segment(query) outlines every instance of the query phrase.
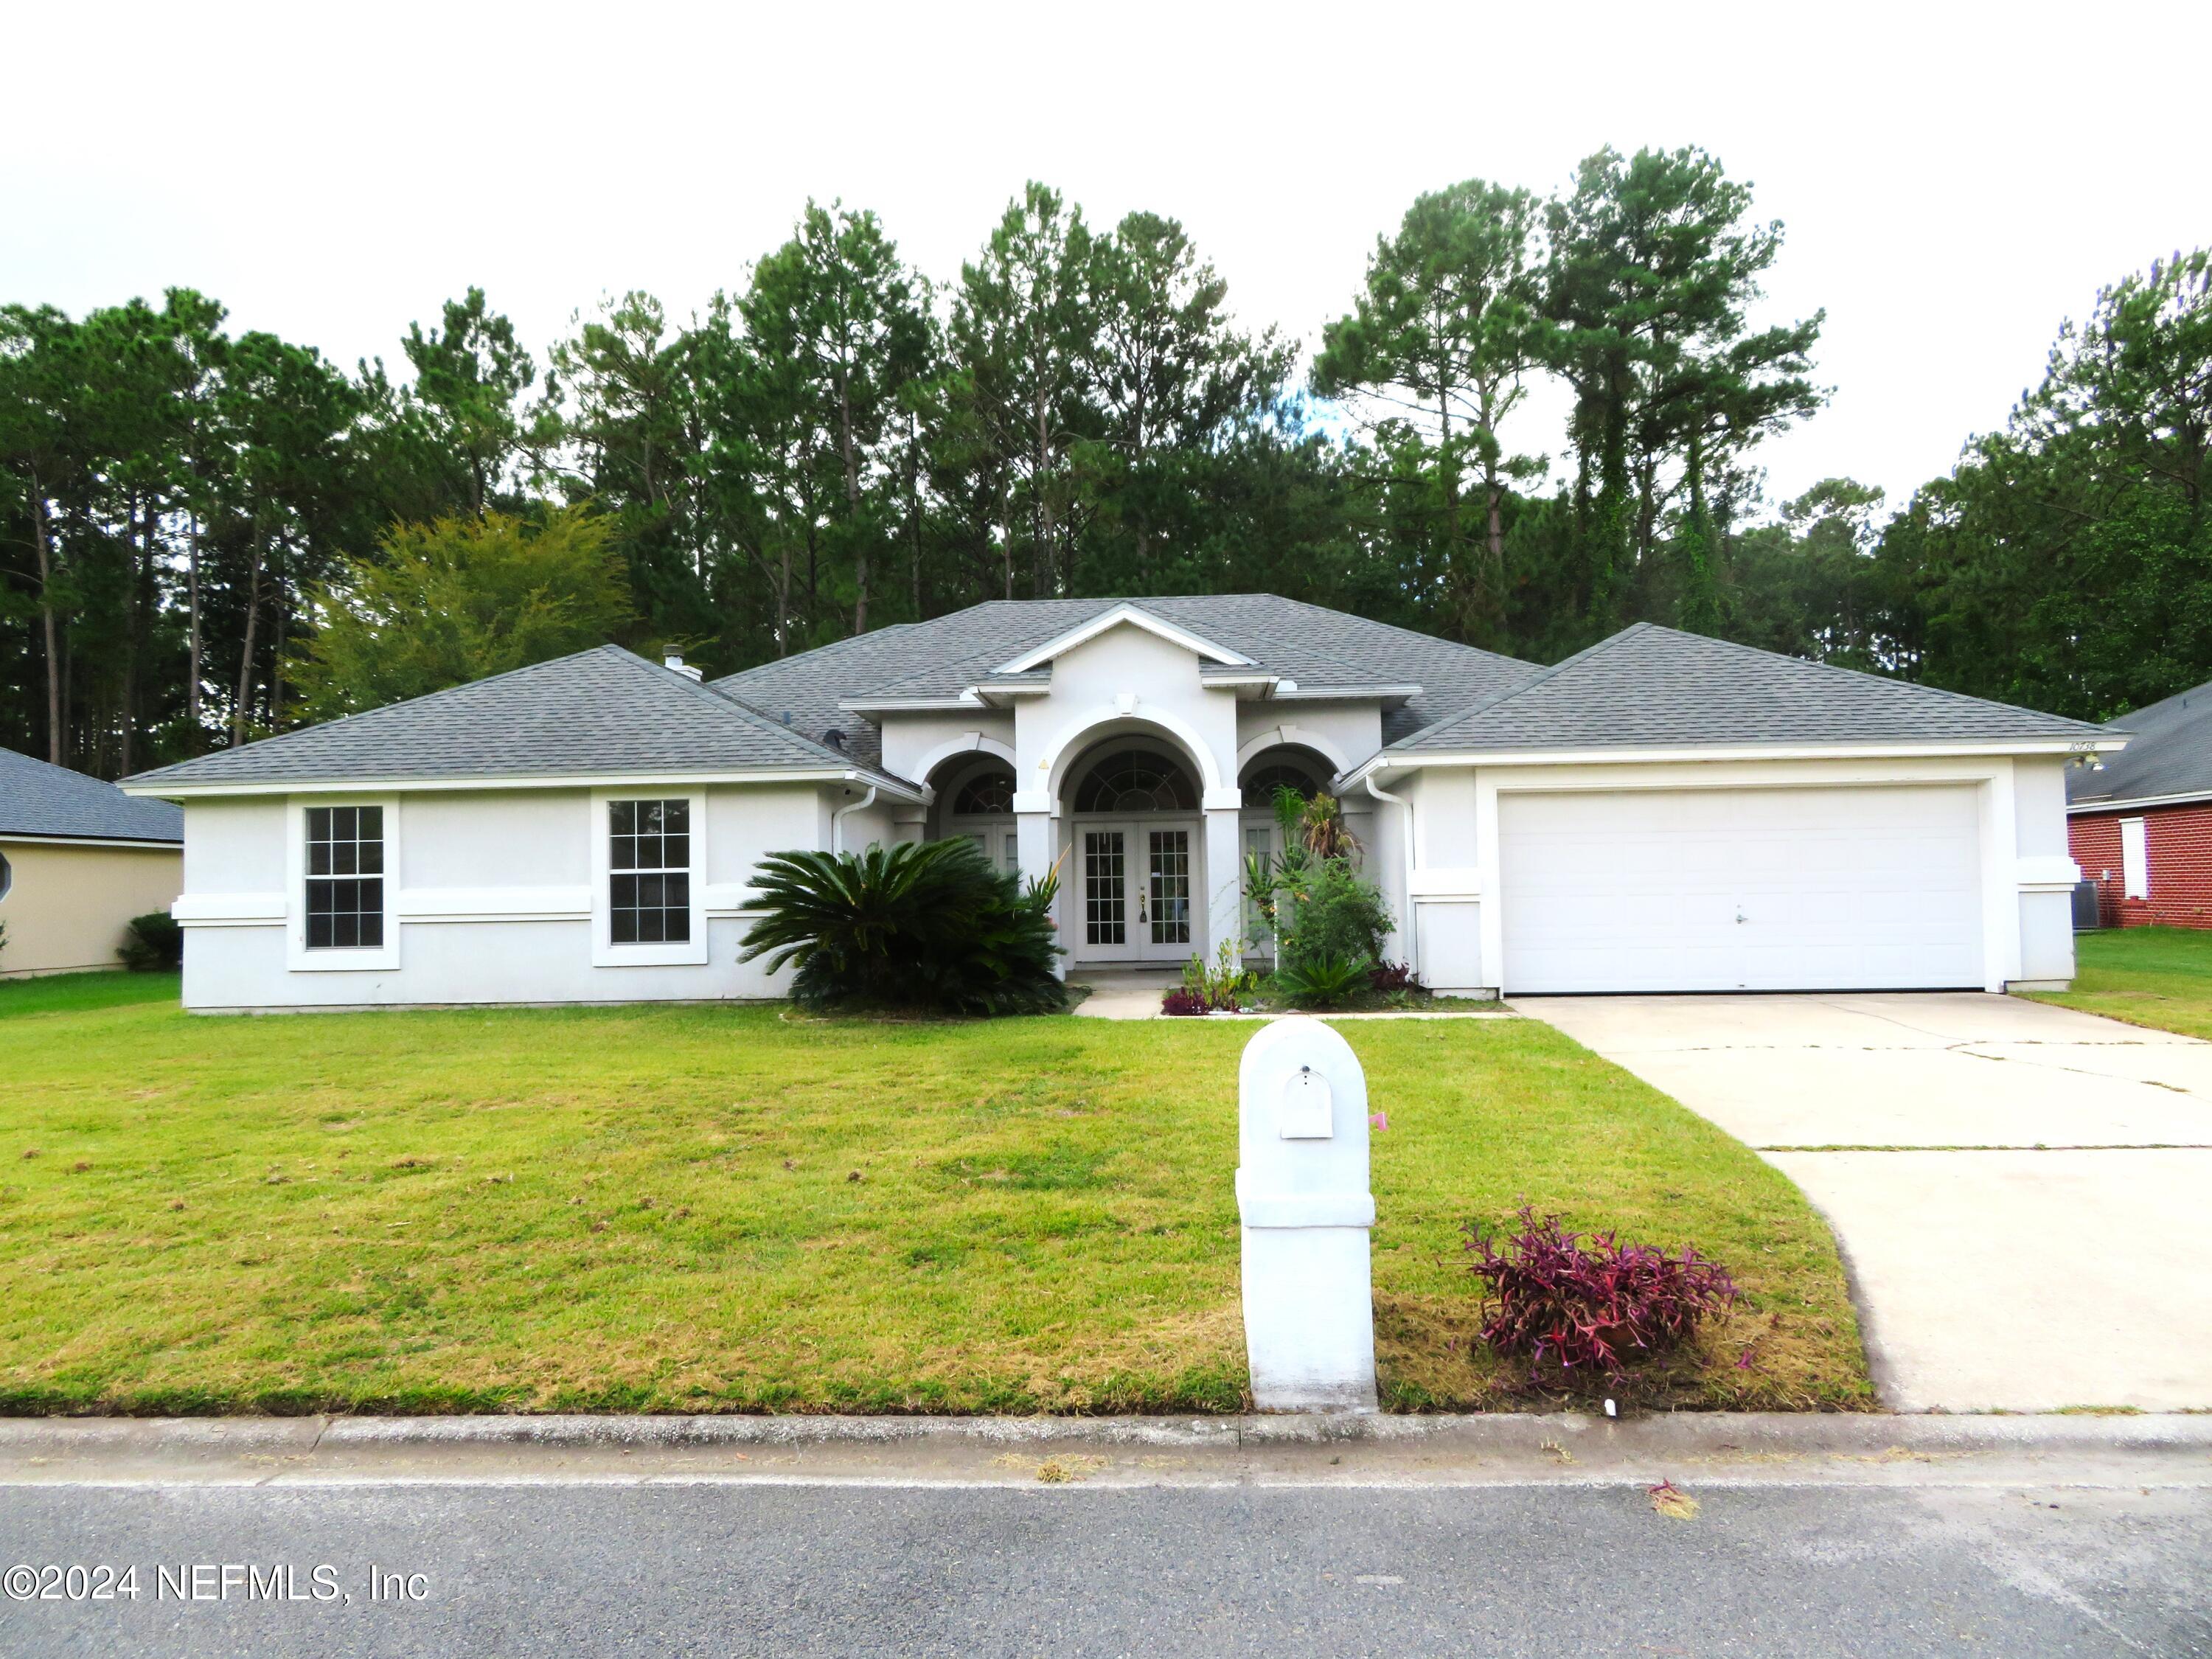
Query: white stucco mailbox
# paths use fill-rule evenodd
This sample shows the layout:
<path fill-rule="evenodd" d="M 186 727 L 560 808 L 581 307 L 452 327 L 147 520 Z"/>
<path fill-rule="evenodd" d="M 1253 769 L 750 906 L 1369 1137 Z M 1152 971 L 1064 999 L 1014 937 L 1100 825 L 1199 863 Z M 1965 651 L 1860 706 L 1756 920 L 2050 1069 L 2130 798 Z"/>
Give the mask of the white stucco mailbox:
<path fill-rule="evenodd" d="M 1370 1248 L 1375 1207 L 1370 1184 L 1368 1099 L 1363 1070 L 1341 1035 L 1315 1018 L 1287 1018 L 1269 1023 L 1246 1045 L 1240 1068 L 1240 1143 L 1236 1186 L 1242 1226 L 1243 1307 L 1254 1401 L 1262 1411 L 1372 1410 L 1376 1406 Z"/>

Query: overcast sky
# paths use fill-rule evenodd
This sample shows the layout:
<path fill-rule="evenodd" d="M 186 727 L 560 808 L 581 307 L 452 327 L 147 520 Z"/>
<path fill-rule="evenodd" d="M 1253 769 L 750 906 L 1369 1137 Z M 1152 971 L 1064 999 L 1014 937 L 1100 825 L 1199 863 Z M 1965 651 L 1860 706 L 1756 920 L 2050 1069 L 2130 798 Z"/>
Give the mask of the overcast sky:
<path fill-rule="evenodd" d="M 950 278 L 1028 177 L 1056 185 L 1103 224 L 1137 207 L 1178 216 L 1222 272 L 1240 318 L 1310 341 L 1347 303 L 1373 243 L 1419 191 L 1474 175 L 1553 191 L 1595 148 L 1703 145 L 1756 187 L 1756 211 L 1786 222 L 1787 245 L 1769 285 L 1773 319 L 1828 311 L 1817 364 L 1832 406 L 1764 450 L 1774 501 L 1834 473 L 1883 485 L 1896 501 L 1953 464 L 1966 434 L 1997 425 L 2039 367 L 2061 318 L 2085 313 L 2099 285 L 2212 235 L 2204 86 L 2212 5 L 952 5 L 395 4 L 34 5 L 21 0 L 0 32 L 12 69 L 0 105 L 0 299 L 83 309 L 186 283 L 227 302 L 234 322 L 315 344 L 342 363 L 397 351 L 404 325 L 477 283 L 538 349 L 603 294 L 642 287 L 684 317 L 783 238 L 808 196 L 876 209 L 910 260 Z M 1555 411 L 1534 407 L 1516 447 L 1558 454 Z"/>

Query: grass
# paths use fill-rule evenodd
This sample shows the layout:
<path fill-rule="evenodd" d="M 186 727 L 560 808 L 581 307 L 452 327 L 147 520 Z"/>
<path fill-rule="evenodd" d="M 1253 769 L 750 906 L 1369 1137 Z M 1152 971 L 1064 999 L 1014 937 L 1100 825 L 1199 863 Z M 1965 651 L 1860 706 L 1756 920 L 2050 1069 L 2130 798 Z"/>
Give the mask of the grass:
<path fill-rule="evenodd" d="M 0 985 L 0 1409 L 17 1413 L 582 1410 L 1064 1411 L 1237 1410 L 1245 1399 L 1234 1196 L 1236 1065 L 1249 1024 L 1047 1018 L 933 1024 L 797 1020 L 779 1009 L 650 1006 L 205 1018 L 177 1011 L 173 975 Z M 1680 1406 L 1866 1407 L 1872 1400 L 1831 1234 L 1784 1177 L 1705 1122 L 1537 1022 L 1467 1021 L 1347 1024 L 1390 1128 L 1375 1136 L 1376 1323 L 1387 1401 L 1399 1408 L 1525 1404 L 1525 1369 L 1471 1345 L 1475 1306 L 1458 1229 L 1470 1215 L 1504 1221 L 1523 1197 L 1569 1219 L 1718 1256 L 1751 1293 L 1743 1312 L 1629 1392 Z"/>
<path fill-rule="evenodd" d="M 2144 1026 L 2212 1040 L 2212 930 L 2145 927 L 2089 933 L 2076 936 L 2076 976 L 2069 992 L 2036 994 L 2036 999 Z"/>

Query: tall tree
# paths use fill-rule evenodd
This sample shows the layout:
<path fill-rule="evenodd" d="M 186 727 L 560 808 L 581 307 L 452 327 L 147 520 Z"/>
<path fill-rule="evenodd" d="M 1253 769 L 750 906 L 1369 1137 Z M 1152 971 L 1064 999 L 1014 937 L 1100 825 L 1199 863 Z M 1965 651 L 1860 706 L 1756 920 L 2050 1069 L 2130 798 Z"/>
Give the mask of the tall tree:
<path fill-rule="evenodd" d="M 490 310 L 483 289 L 471 286 L 462 300 L 444 302 L 441 326 L 427 331 L 411 322 L 402 348 L 415 372 L 414 397 L 427 413 L 434 441 L 461 473 L 466 510 L 481 518 L 521 447 L 523 422 L 520 399 L 536 380 L 536 365 L 507 317 Z"/>
<path fill-rule="evenodd" d="M 1155 582 L 1154 542 L 1188 493 L 1180 463 L 1226 441 L 1232 421 L 1273 401 L 1290 372 L 1290 354 L 1269 332 L 1255 339 L 1235 329 L 1226 308 L 1227 284 L 1199 254 L 1178 221 L 1140 210 L 1124 216 L 1111 235 L 1095 243 L 1091 307 L 1097 320 L 1091 373 L 1099 413 L 1094 485 L 1112 497 L 1107 506 L 1128 534 L 1133 581 L 1140 592 Z"/>
<path fill-rule="evenodd" d="M 1488 643 L 1500 643 L 1504 617 L 1504 504 L 1509 480 L 1534 476 L 1541 463 L 1505 453 L 1499 426 L 1525 395 L 1525 377 L 1537 359 L 1536 203 L 1529 192 L 1472 179 L 1416 198 L 1395 235 L 1379 238 L 1353 311 L 1327 325 L 1313 374 L 1315 390 L 1327 397 L 1358 396 L 1388 448 L 1409 458 L 1408 441 L 1433 447 L 1434 473 L 1442 503 L 1442 567 L 1463 633 Z M 1470 463 L 1479 471 L 1484 500 L 1482 538 L 1471 544 L 1462 526 L 1463 481 Z"/>
<path fill-rule="evenodd" d="M 836 542 L 853 589 L 853 633 L 867 631 L 872 577 L 889 548 L 895 511 L 883 501 L 887 455 L 904 385 L 926 372 L 927 329 L 917 303 L 915 283 L 873 214 L 809 204 L 793 238 L 759 264 L 741 307 L 756 351 L 769 365 L 788 364 L 790 381 L 809 405 L 805 414 L 823 429 L 823 449 L 835 459 L 837 477 Z"/>
<path fill-rule="evenodd" d="M 713 545 L 701 510 L 702 485 L 697 459 L 707 448 L 705 418 L 690 362 L 696 337 L 683 330 L 671 331 L 663 305 L 649 295 L 631 291 L 590 319 L 579 318 L 576 335 L 554 346 L 544 400 L 533 422 L 532 441 L 540 473 L 572 502 L 596 500 L 615 520 L 614 537 L 628 559 L 630 586 L 647 627 L 665 639 L 714 633 L 712 586 Z"/>
<path fill-rule="evenodd" d="M 67 750 L 61 649 L 65 577 L 53 522 L 52 503 L 82 466 L 82 449 L 71 430 L 70 415 L 76 392 L 85 375 L 76 325 L 52 307 L 0 308 L 0 463 L 21 499 L 34 562 L 43 658 L 48 760 L 63 765 Z"/>
<path fill-rule="evenodd" d="M 1079 208 L 1069 208 L 1059 192 L 1033 180 L 1006 211 L 978 259 L 964 264 L 954 301 L 951 341 L 963 410 L 974 446 L 987 454 L 984 463 L 1024 486 L 1033 593 L 1039 598 L 1059 592 L 1072 560 L 1062 558 L 1061 536 L 1071 499 L 1067 463 L 1076 444 L 1096 430 L 1091 399 L 1095 373 L 1092 239 Z M 1015 527 L 1011 499 L 1000 507 L 1008 596 L 1013 584 Z"/>
<path fill-rule="evenodd" d="M 1746 314 L 1782 245 L 1781 225 L 1748 223 L 1750 186 L 1728 179 L 1717 161 L 1699 149 L 1642 150 L 1629 159 L 1607 148 L 1583 162 L 1571 195 L 1546 207 L 1550 249 L 1545 276 L 1546 356 L 1575 392 L 1570 434 L 1578 462 L 1574 493 L 1582 553 L 1583 602 L 1595 633 L 1607 632 L 1624 617 L 1634 580 L 1652 575 L 1663 514 L 1679 491 L 1691 500 L 1675 617 L 1697 627 L 1717 624 L 1706 483 L 1718 465 L 1819 401 L 1804 373 L 1822 319 L 1749 335 Z"/>
<path fill-rule="evenodd" d="M 284 667 L 301 589 L 321 580 L 362 526 L 352 514 L 349 439 L 362 404 L 360 391 L 314 351 L 258 331 L 239 337 L 228 351 L 222 413 L 231 452 L 228 595 L 237 622 L 238 672 L 230 718 L 232 743 L 244 743 L 257 721 L 274 729 L 285 720 Z"/>

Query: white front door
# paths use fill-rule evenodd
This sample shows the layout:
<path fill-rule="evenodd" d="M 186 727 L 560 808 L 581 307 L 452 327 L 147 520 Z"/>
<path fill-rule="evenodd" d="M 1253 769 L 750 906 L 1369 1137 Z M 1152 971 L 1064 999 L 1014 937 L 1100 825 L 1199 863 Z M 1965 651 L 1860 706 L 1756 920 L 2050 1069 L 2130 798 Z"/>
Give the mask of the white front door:
<path fill-rule="evenodd" d="M 1164 822 L 1154 820 L 1103 822 L 1077 822 L 1073 833 L 1079 879 L 1076 959 L 1091 962 L 1182 962 L 1197 951 L 1194 908 L 1197 881 L 1197 825 L 1188 821 Z"/>
<path fill-rule="evenodd" d="M 1500 795 L 1499 810 L 1504 989 L 1510 993 L 1676 992 L 1975 988 L 1984 982 L 1978 804 L 1973 786 L 1665 790 Z"/>

